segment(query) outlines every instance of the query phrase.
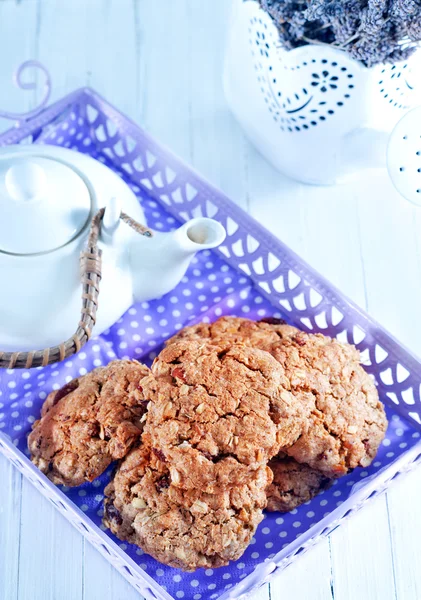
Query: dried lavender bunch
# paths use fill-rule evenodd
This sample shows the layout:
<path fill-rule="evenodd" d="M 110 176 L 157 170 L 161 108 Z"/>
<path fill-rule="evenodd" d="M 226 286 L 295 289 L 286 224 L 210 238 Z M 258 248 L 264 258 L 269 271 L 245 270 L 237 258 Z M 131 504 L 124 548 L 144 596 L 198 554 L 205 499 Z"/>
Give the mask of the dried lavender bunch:
<path fill-rule="evenodd" d="M 277 26 L 282 46 L 290 49 L 310 43 L 328 44 L 345 51 L 353 58 L 361 61 L 368 67 L 378 63 L 405 60 L 418 46 L 421 39 L 421 0 L 259 0 L 260 5 L 272 18 Z"/>

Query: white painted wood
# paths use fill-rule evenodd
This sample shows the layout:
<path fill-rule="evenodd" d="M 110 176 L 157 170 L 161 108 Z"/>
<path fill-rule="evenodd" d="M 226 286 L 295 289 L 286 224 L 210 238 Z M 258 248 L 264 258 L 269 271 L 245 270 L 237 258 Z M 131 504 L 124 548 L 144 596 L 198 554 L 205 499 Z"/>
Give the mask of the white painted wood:
<path fill-rule="evenodd" d="M 387 508 L 385 498 L 383 497 L 374 500 L 336 530 L 330 535 L 331 547 L 334 600 L 354 600 L 358 598 L 374 600 L 395 600 L 396 596 L 390 536 L 389 534 Z"/>
<path fill-rule="evenodd" d="M 334 188 L 311 187 L 296 183 L 275 172 L 249 144 L 226 108 L 221 83 L 223 48 L 230 4 L 227 0 L 72 0 L 4 0 L 0 2 L 0 108 L 25 110 L 30 98 L 10 86 L 11 70 L 25 58 L 40 58 L 52 73 L 55 99 L 78 86 L 91 85 L 196 168 L 313 265 L 360 305 L 366 308 L 402 340 L 421 355 L 421 321 L 413 319 L 421 300 L 421 212 L 398 198 L 388 182 L 374 175 L 356 184 Z M 392 489 L 385 498 L 378 499 L 309 553 L 293 563 L 271 586 L 271 598 L 328 600 L 381 599 L 414 600 L 421 597 L 420 556 L 417 545 L 421 520 L 417 518 L 417 499 L 421 491 L 421 477 L 418 471 Z M 140 597 L 119 575 L 67 522 L 0 457 L 0 600 L 133 600 Z M 251 600 L 269 600 L 269 586 L 265 586 Z"/>
<path fill-rule="evenodd" d="M 299 561 L 294 562 L 283 571 L 270 585 L 271 600 L 291 600 L 296 598 L 300 600 L 334 600 L 331 567 L 329 556 L 329 540 L 322 541 L 306 553 L 301 556 Z"/>

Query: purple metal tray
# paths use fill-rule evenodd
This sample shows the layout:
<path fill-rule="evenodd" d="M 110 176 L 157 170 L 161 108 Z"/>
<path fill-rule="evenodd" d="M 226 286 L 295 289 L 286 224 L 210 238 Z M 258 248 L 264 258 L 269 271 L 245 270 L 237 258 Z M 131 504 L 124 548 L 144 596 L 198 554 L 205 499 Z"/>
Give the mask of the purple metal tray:
<path fill-rule="evenodd" d="M 147 599 L 216 599 L 243 598 L 285 567 L 320 538 L 324 537 L 370 498 L 382 492 L 389 482 L 421 460 L 420 433 L 421 429 L 420 398 L 421 364 L 376 323 L 232 202 L 156 142 L 146 133 L 89 88 L 75 92 L 0 136 L 0 145 L 15 143 L 56 144 L 86 153 L 105 163 L 121 175 L 134 191 L 143 206 L 149 226 L 160 231 L 169 230 L 188 218 L 202 215 L 216 218 L 226 227 L 228 236 L 224 246 L 213 252 L 206 251 L 197 256 L 180 285 L 171 293 L 160 299 L 135 305 L 106 333 L 92 341 L 72 359 L 43 369 L 0 371 L 0 449 L 13 463 L 124 576 Z M 70 379 L 114 358 L 128 356 L 151 362 L 160 349 L 163 341 L 186 324 L 202 320 L 213 320 L 226 313 L 255 318 L 277 315 L 308 331 L 319 331 L 358 345 L 368 370 L 375 378 L 390 421 L 389 431 L 371 468 L 356 470 L 309 503 L 288 514 L 267 514 L 250 546 L 239 561 L 214 571 L 210 569 L 188 574 L 163 566 L 134 546 L 121 543 L 101 526 L 103 490 L 110 476 L 110 469 L 100 479 L 76 489 L 54 486 L 27 459 L 26 437 L 46 395 Z"/>

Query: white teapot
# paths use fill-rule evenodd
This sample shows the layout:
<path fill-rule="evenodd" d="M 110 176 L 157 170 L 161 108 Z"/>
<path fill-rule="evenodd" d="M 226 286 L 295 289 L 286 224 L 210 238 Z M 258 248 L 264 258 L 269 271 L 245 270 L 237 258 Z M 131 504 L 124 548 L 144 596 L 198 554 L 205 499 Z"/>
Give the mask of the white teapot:
<path fill-rule="evenodd" d="M 10 146 L 0 149 L 0 270 L 3 280 L 0 296 L 0 367 L 30 367 L 49 364 L 77 352 L 93 333 L 97 335 L 112 325 L 134 302 L 156 298 L 170 291 L 182 278 L 194 254 L 199 250 L 217 247 L 225 239 L 225 230 L 217 221 L 205 218 L 195 218 L 171 233 L 153 233 L 140 223 L 145 223 L 142 209 L 130 188 L 109 168 L 90 157 L 67 149 L 44 145 L 36 146 Z"/>

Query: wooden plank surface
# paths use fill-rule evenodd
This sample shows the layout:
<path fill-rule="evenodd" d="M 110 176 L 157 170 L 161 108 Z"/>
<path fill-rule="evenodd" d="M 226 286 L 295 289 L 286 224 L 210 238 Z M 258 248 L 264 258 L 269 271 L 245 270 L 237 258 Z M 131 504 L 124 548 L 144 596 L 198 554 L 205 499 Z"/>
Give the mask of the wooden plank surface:
<path fill-rule="evenodd" d="M 52 73 L 55 99 L 78 86 L 91 85 L 200 171 L 364 308 L 368 310 L 412 349 L 421 354 L 421 321 L 413 318 L 421 302 L 421 212 L 398 198 L 384 177 L 371 177 L 354 184 L 337 188 L 311 187 L 298 184 L 275 172 L 249 143 L 225 106 L 221 81 L 224 46 L 230 1 L 224 0 L 13 0 L 0 0 L 0 108 L 24 110 L 34 98 L 11 88 L 10 73 L 25 58 L 39 58 Z M 420 473 L 416 471 L 297 561 L 272 583 L 253 596 L 253 600 L 283 599 L 308 600 L 418 600 L 421 596 L 421 555 L 416 546 L 421 534 L 421 520 L 416 515 L 421 486 Z M 0 456 L 0 600 L 133 600 L 139 596 L 116 571 Z"/>

